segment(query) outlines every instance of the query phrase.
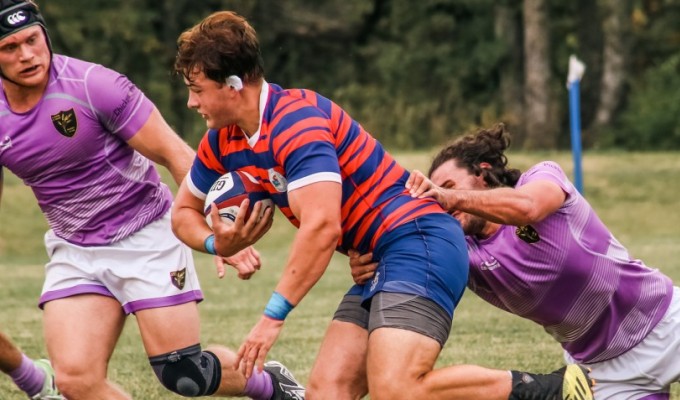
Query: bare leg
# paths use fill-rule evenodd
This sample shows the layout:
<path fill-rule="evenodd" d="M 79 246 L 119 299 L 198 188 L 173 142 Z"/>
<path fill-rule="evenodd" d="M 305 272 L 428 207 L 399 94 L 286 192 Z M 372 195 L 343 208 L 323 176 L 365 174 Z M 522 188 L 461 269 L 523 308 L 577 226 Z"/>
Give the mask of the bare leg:
<path fill-rule="evenodd" d="M 56 395 L 56 390 L 53 389 L 52 384 L 53 376 L 50 369 L 48 373 L 49 364 L 41 363 L 47 365 L 44 367 L 40 367 L 32 360 L 24 354 L 11 341 L 6 335 L 0 332 L 0 370 L 7 374 L 19 389 L 23 391 L 31 398 L 45 390 L 45 394 Z"/>
<path fill-rule="evenodd" d="M 333 320 L 329 326 L 312 370 L 306 396 L 307 400 L 331 399 L 338 400 L 360 399 L 368 393 L 368 384 L 366 378 L 366 353 L 368 338 L 368 331 L 352 323 Z"/>
<path fill-rule="evenodd" d="M 496 370 L 470 365 L 459 365 L 433 370 L 434 364 L 440 352 L 440 346 L 435 340 L 411 331 L 392 328 L 379 328 L 371 333 L 368 343 L 368 381 L 372 400 L 406 398 L 436 400 L 453 399 L 464 400 L 469 399 L 508 400 L 511 389 L 511 377 L 508 371 Z"/>
<path fill-rule="evenodd" d="M 86 294 L 50 301 L 44 306 L 44 333 L 49 355 L 55 369 L 57 386 L 64 396 L 70 400 L 126 400 L 131 398 L 107 378 L 108 364 L 125 322 L 125 316 L 118 301 L 112 298 L 100 295 Z"/>
<path fill-rule="evenodd" d="M 10 340 L 6 335 L 0 332 L 0 370 L 5 373 L 8 374 L 20 367 L 22 360 L 22 353 Z"/>

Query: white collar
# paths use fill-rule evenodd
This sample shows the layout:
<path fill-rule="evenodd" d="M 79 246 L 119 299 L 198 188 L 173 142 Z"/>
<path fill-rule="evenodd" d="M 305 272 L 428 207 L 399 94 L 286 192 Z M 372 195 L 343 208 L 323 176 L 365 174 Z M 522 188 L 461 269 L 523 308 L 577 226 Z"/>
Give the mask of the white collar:
<path fill-rule="evenodd" d="M 269 84 L 263 80 L 263 84 L 261 89 L 259 101 L 259 123 L 257 131 L 252 135 L 248 139 L 248 144 L 252 149 L 258 141 L 263 122 L 263 116 L 267 101 L 269 92 Z"/>

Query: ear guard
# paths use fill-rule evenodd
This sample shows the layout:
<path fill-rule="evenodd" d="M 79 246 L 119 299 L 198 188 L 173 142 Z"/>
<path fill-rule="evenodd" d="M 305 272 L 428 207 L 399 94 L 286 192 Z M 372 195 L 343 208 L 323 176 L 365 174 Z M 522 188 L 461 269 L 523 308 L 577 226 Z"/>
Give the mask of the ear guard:
<path fill-rule="evenodd" d="M 225 83 L 229 86 L 238 91 L 242 90 L 243 88 L 243 83 L 240 77 L 239 77 L 235 75 L 231 75 L 226 79 Z"/>

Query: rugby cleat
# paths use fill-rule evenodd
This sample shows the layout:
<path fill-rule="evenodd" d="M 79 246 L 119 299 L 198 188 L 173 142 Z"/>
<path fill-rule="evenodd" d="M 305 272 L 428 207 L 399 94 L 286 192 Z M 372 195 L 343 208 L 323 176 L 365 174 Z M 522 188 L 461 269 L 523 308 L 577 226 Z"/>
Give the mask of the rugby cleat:
<path fill-rule="evenodd" d="M 56 387 L 55 382 L 55 376 L 54 371 L 49 360 L 45 359 L 34 360 L 33 362 L 36 367 L 44 371 L 45 377 L 42 390 L 37 394 L 31 397 L 32 400 L 65 400 L 65 398 L 61 395 Z"/>
<path fill-rule="evenodd" d="M 274 393 L 271 400 L 305 400 L 305 388 L 297 382 L 290 371 L 282 364 L 276 361 L 269 361 L 264 364 L 264 369 L 272 378 Z"/>
<path fill-rule="evenodd" d="M 589 371 L 585 368 L 576 364 L 571 364 L 554 372 L 555 373 L 563 372 L 562 395 L 561 400 L 593 400 L 592 386 L 594 386 L 595 382 L 589 375 Z"/>

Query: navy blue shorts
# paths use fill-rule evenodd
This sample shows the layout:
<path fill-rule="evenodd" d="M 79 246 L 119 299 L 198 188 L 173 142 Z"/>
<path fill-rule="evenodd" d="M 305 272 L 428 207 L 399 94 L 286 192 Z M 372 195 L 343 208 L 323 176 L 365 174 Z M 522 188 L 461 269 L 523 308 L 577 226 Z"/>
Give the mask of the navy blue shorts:
<path fill-rule="evenodd" d="M 373 252 L 374 259 L 380 263 L 372 280 L 363 285 L 354 285 L 346 294 L 362 296 L 362 304 L 367 308 L 373 295 L 381 291 L 416 295 L 432 300 L 452 317 L 455 308 L 461 299 L 467 282 L 469 269 L 467 247 L 461 227 L 457 220 L 445 213 L 425 215 L 398 227 L 384 234 L 377 244 Z"/>

